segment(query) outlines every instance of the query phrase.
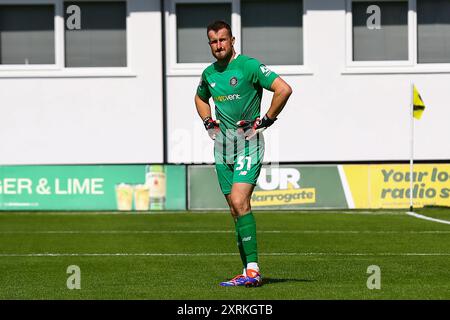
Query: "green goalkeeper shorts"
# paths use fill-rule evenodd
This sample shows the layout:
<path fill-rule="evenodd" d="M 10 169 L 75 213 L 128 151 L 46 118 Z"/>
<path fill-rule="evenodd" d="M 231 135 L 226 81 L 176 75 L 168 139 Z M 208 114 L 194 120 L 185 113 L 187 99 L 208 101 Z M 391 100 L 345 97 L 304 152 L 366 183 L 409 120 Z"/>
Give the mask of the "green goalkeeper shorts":
<path fill-rule="evenodd" d="M 230 194 L 233 183 L 246 183 L 256 185 L 262 166 L 264 155 L 264 139 L 262 134 L 258 134 L 256 137 L 248 141 L 237 143 L 235 138 L 234 142 L 228 144 L 228 148 L 220 139 L 216 139 L 214 151 L 215 161 L 215 167 L 217 174 L 218 180 L 221 190 L 224 195 Z"/>

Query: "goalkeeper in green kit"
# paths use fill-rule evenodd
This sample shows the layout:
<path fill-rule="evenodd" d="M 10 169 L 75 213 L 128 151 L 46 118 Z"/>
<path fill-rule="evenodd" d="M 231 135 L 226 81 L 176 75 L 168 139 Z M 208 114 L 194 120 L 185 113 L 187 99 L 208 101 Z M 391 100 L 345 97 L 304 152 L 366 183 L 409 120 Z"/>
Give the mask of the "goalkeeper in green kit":
<path fill-rule="evenodd" d="M 235 223 L 237 242 L 244 269 L 242 273 L 227 281 L 219 284 L 223 286 L 241 286 L 254 287 L 262 285 L 262 279 L 258 263 L 258 258 L 256 232 L 256 222 L 251 210 L 250 200 L 262 166 L 264 151 L 264 142 L 262 131 L 272 125 L 283 108 L 292 92 L 291 87 L 280 77 L 257 60 L 248 56 L 236 54 L 234 47 L 235 39 L 232 35 L 231 27 L 224 21 L 216 21 L 207 27 L 207 35 L 212 54 L 218 60 L 203 71 L 195 98 L 196 108 L 210 137 L 214 140 L 214 150 L 215 166 L 221 190 L 225 196 Z M 274 94 L 269 109 L 263 117 L 259 116 L 263 89 L 271 90 Z M 216 118 L 212 118 L 209 101 L 211 97 L 214 101 Z"/>

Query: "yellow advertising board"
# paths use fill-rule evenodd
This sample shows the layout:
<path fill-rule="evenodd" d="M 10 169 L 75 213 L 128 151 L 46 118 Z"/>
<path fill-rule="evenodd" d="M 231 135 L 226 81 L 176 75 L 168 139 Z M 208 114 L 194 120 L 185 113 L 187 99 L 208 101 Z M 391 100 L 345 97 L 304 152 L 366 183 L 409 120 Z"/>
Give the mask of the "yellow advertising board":
<path fill-rule="evenodd" d="M 355 208 L 405 208 L 409 207 L 410 201 L 410 166 L 407 164 L 395 164 L 391 165 L 344 165 L 343 167 L 348 185 Z M 430 205 L 441 206 L 450 206 L 450 164 L 415 164 L 412 178 L 413 182 L 413 186 L 412 190 L 414 207 L 421 207 Z"/>

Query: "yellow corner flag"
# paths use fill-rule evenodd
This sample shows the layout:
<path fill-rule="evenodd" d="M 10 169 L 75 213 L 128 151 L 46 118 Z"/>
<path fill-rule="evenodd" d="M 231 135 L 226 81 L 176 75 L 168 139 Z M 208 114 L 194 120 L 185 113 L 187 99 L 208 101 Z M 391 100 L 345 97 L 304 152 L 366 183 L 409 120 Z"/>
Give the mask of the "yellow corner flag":
<path fill-rule="evenodd" d="M 413 117 L 417 119 L 421 119 L 423 111 L 425 110 L 425 105 L 416 87 L 414 85 L 413 90 L 414 90 L 413 95 Z"/>

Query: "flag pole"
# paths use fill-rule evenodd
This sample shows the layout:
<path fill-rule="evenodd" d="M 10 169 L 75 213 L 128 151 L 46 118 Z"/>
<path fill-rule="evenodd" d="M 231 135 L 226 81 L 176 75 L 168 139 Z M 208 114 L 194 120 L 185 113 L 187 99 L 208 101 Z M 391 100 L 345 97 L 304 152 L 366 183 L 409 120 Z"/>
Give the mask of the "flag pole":
<path fill-rule="evenodd" d="M 411 131 L 410 140 L 410 212 L 413 212 L 413 184 L 414 160 L 413 162 L 414 156 L 414 83 L 412 83 L 411 86 L 411 95 L 410 116 L 410 127 Z"/>

